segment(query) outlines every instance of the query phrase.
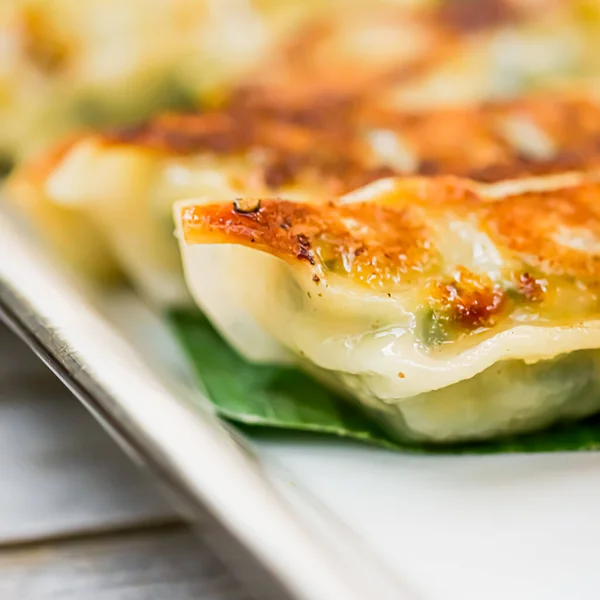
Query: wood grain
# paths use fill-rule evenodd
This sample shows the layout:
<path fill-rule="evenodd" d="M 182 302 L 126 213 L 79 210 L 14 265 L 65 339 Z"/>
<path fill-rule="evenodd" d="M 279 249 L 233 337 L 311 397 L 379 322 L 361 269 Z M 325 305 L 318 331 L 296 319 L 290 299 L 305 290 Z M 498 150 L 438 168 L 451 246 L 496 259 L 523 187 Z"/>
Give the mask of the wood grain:
<path fill-rule="evenodd" d="M 20 552 L 0 552 L 0 599 L 9 600 L 249 600 L 219 562 L 182 526 L 181 526 L 85 541 L 46 545 Z"/>
<path fill-rule="evenodd" d="M 24 355 L 18 341 L 11 339 L 3 332 L 1 353 L 4 375 L 0 380 L 0 472 L 2 476 L 2 490 L 0 494 L 0 544 L 81 531 L 130 526 L 134 523 L 175 520 L 175 514 L 158 495 L 154 486 L 145 475 L 137 469 L 55 377 L 28 350 Z M 16 366 L 12 372 L 9 364 Z"/>
<path fill-rule="evenodd" d="M 149 478 L 137 469 L 79 403 L 33 354 L 0 325 L 0 600 L 244 600 L 248 598 L 221 563 L 212 554 L 179 520 L 169 506 L 161 499 Z"/>

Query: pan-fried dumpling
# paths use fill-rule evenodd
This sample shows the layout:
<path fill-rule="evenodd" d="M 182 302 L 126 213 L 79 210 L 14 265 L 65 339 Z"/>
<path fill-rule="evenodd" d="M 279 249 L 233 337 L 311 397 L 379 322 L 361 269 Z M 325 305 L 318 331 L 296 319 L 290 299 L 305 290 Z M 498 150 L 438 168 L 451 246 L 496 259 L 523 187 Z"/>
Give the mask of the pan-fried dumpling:
<path fill-rule="evenodd" d="M 427 0 L 130 0 L 5 0 L 0 5 L 0 159 L 10 162 L 32 155 L 66 133 L 84 128 L 140 121 L 161 110 L 193 107 L 222 100 L 269 55 L 286 54 L 296 37 L 304 39 L 308 33 L 328 22 L 337 31 L 359 22 L 357 15 L 366 16 L 389 11 L 397 15 L 420 14 L 433 3 Z"/>
<path fill-rule="evenodd" d="M 26 209 L 30 205 L 21 199 L 23 190 L 35 189 L 36 197 L 70 214 L 75 214 L 102 233 L 114 257 L 147 296 L 160 303 L 177 304 L 188 300 L 173 232 L 172 203 L 186 197 L 204 197 L 218 200 L 277 195 L 308 202 L 339 196 L 382 178 L 403 175 L 458 175 L 489 183 L 526 175 L 561 173 L 569 169 L 595 169 L 597 165 L 596 140 L 600 133 L 600 107 L 589 98 L 568 94 L 553 97 L 539 96 L 460 109 L 441 109 L 421 112 L 391 111 L 341 98 L 315 99 L 262 99 L 242 97 L 222 109 L 200 114 L 165 115 L 139 126 L 100 135 L 84 136 L 39 161 L 26 165 L 11 177 L 5 195 Z M 75 246 L 67 254 L 80 257 L 80 249 Z M 31 217 L 38 221 L 44 213 L 35 211 Z M 457 140 L 465 150 L 457 153 Z M 63 239 L 67 251 L 70 238 Z"/>
<path fill-rule="evenodd" d="M 322 380 L 337 387 L 374 414 L 393 435 L 402 439 L 444 442 L 481 439 L 540 428 L 560 420 L 578 419 L 600 410 L 600 183 L 531 179 L 508 191 L 501 185 L 483 185 L 456 178 L 383 180 L 332 202 L 312 204 L 275 198 L 249 199 L 232 202 L 190 201 L 178 204 L 176 210 L 188 283 L 197 302 L 248 356 L 267 361 L 289 360 L 290 354 Z M 240 323 L 245 323 L 245 340 L 240 335 Z"/>
<path fill-rule="evenodd" d="M 593 103 L 554 99 L 496 104 L 474 111 L 447 111 L 443 116 L 422 115 L 421 129 L 403 129 L 402 149 L 410 148 L 416 177 L 384 178 L 345 193 L 308 199 L 288 196 L 217 197 L 210 195 L 176 204 L 175 213 L 188 284 L 196 301 L 233 345 L 251 359 L 264 361 L 295 360 L 375 414 L 399 438 L 440 442 L 479 439 L 540 428 L 559 420 L 581 418 L 600 409 L 599 365 L 600 185 L 596 180 L 599 159 Z M 345 167 L 357 180 L 368 162 L 355 161 Z M 310 167 L 327 173 L 328 162 L 314 163 Z M 415 128 L 420 118 L 413 115 L 410 121 Z M 456 153 L 457 139 L 465 152 Z M 348 152 L 349 161 L 361 155 Z"/>

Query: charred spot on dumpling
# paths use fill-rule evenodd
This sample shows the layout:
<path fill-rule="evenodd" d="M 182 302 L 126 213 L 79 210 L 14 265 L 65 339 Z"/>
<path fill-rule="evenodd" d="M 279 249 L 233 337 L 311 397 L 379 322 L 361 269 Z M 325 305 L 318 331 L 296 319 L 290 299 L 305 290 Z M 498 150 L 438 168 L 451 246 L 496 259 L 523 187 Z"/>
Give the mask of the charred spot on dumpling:
<path fill-rule="evenodd" d="M 528 271 L 519 273 L 514 275 L 514 286 L 510 288 L 511 296 L 513 300 L 531 303 L 540 303 L 545 299 L 548 286 L 548 280 L 542 277 L 536 276 Z"/>
<path fill-rule="evenodd" d="M 258 212 L 260 209 L 261 203 L 261 199 L 245 198 L 236 198 L 234 201 L 234 211 L 241 214 L 248 214 Z"/>
<path fill-rule="evenodd" d="M 307 236 L 302 233 L 298 233 L 296 237 L 298 246 L 298 250 L 296 255 L 299 259 L 308 261 L 311 265 L 315 265 L 315 260 L 311 252 L 311 243 Z"/>
<path fill-rule="evenodd" d="M 463 267 L 459 267 L 454 277 L 447 281 L 436 281 L 429 284 L 428 291 L 432 310 L 439 314 L 453 324 L 468 330 L 491 327 L 496 324 L 506 305 L 506 295 L 502 287 L 494 283 L 486 276 L 476 274 Z"/>
<path fill-rule="evenodd" d="M 266 164 L 263 175 L 264 182 L 269 188 L 276 189 L 294 181 L 298 172 L 303 167 L 301 159 L 290 157 L 285 157 L 273 160 Z"/>

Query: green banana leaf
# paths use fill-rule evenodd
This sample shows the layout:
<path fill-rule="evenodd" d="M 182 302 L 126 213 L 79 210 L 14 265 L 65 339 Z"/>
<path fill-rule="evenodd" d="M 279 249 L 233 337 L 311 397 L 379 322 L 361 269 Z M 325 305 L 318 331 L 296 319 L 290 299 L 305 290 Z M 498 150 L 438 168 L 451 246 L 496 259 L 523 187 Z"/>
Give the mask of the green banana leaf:
<path fill-rule="evenodd" d="M 565 424 L 540 432 L 482 443 L 453 445 L 447 446 L 401 443 L 388 437 L 384 431 L 357 407 L 342 399 L 298 369 L 289 367 L 253 364 L 246 361 L 227 344 L 199 311 L 172 311 L 166 317 L 189 358 L 202 386 L 221 417 L 240 426 L 314 433 L 338 436 L 398 451 L 440 453 L 479 453 L 564 451 L 600 449 L 600 416 L 576 423 Z"/>

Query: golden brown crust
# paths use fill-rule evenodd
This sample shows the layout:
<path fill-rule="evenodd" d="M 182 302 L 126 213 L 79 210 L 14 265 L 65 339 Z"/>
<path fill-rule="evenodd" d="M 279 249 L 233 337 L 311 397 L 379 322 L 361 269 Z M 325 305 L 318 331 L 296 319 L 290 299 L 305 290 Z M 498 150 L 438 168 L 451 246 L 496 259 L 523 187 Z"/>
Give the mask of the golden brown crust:
<path fill-rule="evenodd" d="M 539 96 L 504 102 L 488 103 L 471 109 L 451 109 L 393 116 L 389 118 L 398 120 L 389 127 L 399 132 L 417 152 L 421 158 L 416 171 L 424 175 L 454 174 L 489 183 L 525 176 L 558 173 L 568 170 L 584 170 L 597 167 L 600 163 L 600 105 L 584 97 L 556 95 L 550 98 Z M 540 144 L 539 137 L 543 138 L 542 148 L 530 148 L 532 135 L 536 137 L 533 143 Z"/>
<path fill-rule="evenodd" d="M 150 122 L 106 135 L 102 141 L 107 144 L 129 144 L 169 154 L 207 154 L 215 156 L 240 156 L 262 181 L 265 189 L 276 191 L 283 187 L 313 181 L 332 194 L 342 194 L 378 178 L 402 175 L 455 175 L 485 182 L 494 182 L 526 176 L 558 173 L 568 170 L 595 170 L 600 164 L 600 105 L 587 98 L 575 96 L 535 97 L 462 109 L 446 109 L 424 112 L 391 112 L 359 104 L 341 96 L 330 95 L 305 103 L 292 100 L 279 104 L 250 95 L 237 97 L 226 109 L 202 114 L 164 115 Z M 382 150 L 378 145 L 382 136 L 387 147 Z"/>
<path fill-rule="evenodd" d="M 534 19 L 539 20 L 539 14 L 533 15 L 518 2 L 507 0 L 441 0 L 410 10 L 406 7 L 378 6 L 375 10 L 360 8 L 323 16 L 319 19 L 311 19 L 274 52 L 247 80 L 264 95 L 279 94 L 290 97 L 311 93 L 315 94 L 336 92 L 363 99 L 381 97 L 400 84 L 410 84 L 426 76 L 457 56 L 466 53 L 469 44 L 474 38 L 480 42 L 505 26 L 517 26 Z"/>
<path fill-rule="evenodd" d="M 386 288 L 409 281 L 420 275 L 439 277 L 442 272 L 443 259 L 438 248 L 440 237 L 452 222 L 475 219 L 478 228 L 487 234 L 510 268 L 505 277 L 513 282 L 510 286 L 528 302 L 543 301 L 547 283 L 543 275 L 565 277 L 592 284 L 600 279 L 600 183 L 586 182 L 576 185 L 543 191 L 517 193 L 501 198 L 487 196 L 485 187 L 478 188 L 473 182 L 457 180 L 400 180 L 395 191 L 370 201 L 345 204 L 330 202 L 310 205 L 274 199 L 263 200 L 258 211 L 241 215 L 232 204 L 214 204 L 185 207 L 181 215 L 184 240 L 189 243 L 229 242 L 256 247 L 290 261 L 299 259 L 321 268 L 323 273 L 334 272 L 375 288 Z M 472 278 L 464 278 L 455 285 L 439 279 L 447 297 L 467 298 L 458 313 L 477 322 L 482 317 L 475 305 L 500 309 L 502 305 L 494 290 L 486 290 Z M 445 264 L 445 271 L 464 266 Z M 529 275 L 532 268 L 543 276 Z M 514 273 L 514 264 L 521 265 L 520 271 Z"/>
<path fill-rule="evenodd" d="M 437 257 L 430 245 L 429 235 L 419 213 L 411 209 L 380 205 L 374 203 L 350 205 L 333 204 L 311 205 L 274 199 L 263 199 L 254 212 L 239 212 L 233 203 L 186 207 L 182 210 L 181 219 L 184 239 L 189 243 L 235 243 L 263 250 L 289 261 L 301 261 L 316 268 L 317 277 L 333 273 L 350 276 L 359 282 L 378 288 L 397 284 L 417 273 L 423 273 L 433 265 Z"/>
<path fill-rule="evenodd" d="M 537 268 L 544 273 L 575 278 L 590 281 L 597 281 L 600 276 L 600 183 L 585 183 L 577 186 L 542 192 L 530 192 L 507 197 L 500 201 L 488 204 L 483 210 L 482 221 L 488 233 L 494 242 L 520 258 L 524 262 Z"/>

